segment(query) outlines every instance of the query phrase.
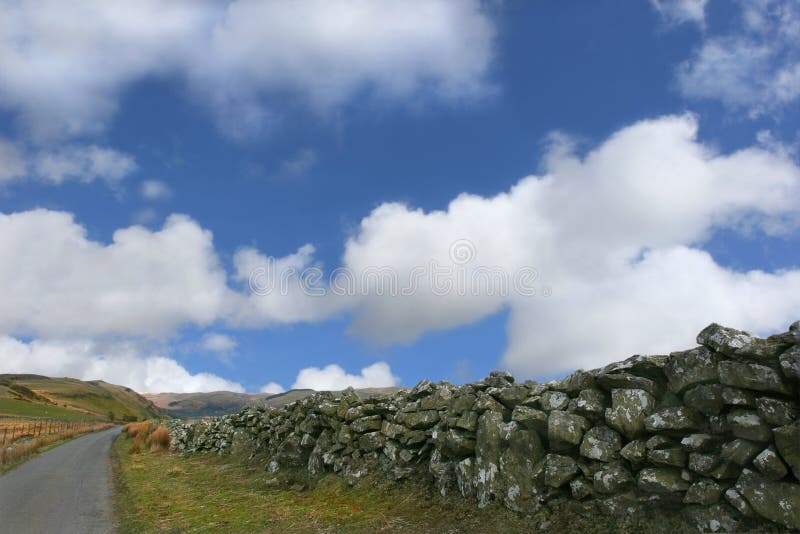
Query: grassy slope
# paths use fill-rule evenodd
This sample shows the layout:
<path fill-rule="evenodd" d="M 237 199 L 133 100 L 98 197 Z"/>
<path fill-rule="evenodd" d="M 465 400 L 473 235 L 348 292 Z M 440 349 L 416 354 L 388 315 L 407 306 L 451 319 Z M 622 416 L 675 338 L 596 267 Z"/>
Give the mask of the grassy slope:
<path fill-rule="evenodd" d="M 571 502 L 560 508 L 544 509 L 532 517 L 519 515 L 500 507 L 492 506 L 479 511 L 472 503 L 458 497 L 442 498 L 416 486 L 397 486 L 384 481 L 364 481 L 350 489 L 335 475 L 327 475 L 311 489 L 303 491 L 268 487 L 263 467 L 239 460 L 211 455 L 178 456 L 170 453 L 129 454 L 131 440 L 121 437 L 114 445 L 115 480 L 117 487 L 117 508 L 122 532 L 378 532 L 451 532 L 484 533 L 539 532 L 684 532 L 687 528 L 667 513 L 614 519 L 599 515 L 583 516 L 578 513 L 579 506 Z"/>
<path fill-rule="evenodd" d="M 69 378 L 50 378 L 33 375 L 0 375 L 0 414 L 33 417 L 44 417 L 64 419 L 107 419 L 112 412 L 117 420 L 128 418 L 141 419 L 159 417 L 163 415 L 154 405 L 130 389 L 100 381 L 86 382 Z"/>

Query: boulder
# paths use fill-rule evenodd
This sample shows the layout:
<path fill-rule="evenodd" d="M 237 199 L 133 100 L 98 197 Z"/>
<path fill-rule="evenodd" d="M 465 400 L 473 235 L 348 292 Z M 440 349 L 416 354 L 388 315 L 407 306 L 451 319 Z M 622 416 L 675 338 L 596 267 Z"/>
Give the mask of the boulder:
<path fill-rule="evenodd" d="M 427 429 L 433 427 L 440 419 L 438 411 L 434 410 L 426 410 L 424 411 L 398 414 L 398 420 L 400 423 L 413 430 Z"/>
<path fill-rule="evenodd" d="M 691 408 L 681 406 L 664 408 L 658 410 L 646 417 L 644 423 L 647 430 L 652 432 L 661 431 L 689 431 L 702 428 L 703 424 L 702 418 Z"/>
<path fill-rule="evenodd" d="M 567 483 L 579 473 L 579 469 L 576 461 L 572 457 L 552 453 L 545 455 L 544 464 L 544 480 L 545 484 L 551 487 L 556 488 L 560 487 Z"/>
<path fill-rule="evenodd" d="M 753 458 L 760 452 L 762 446 L 750 441 L 742 439 L 736 439 L 726 443 L 722 447 L 720 453 L 720 458 L 724 461 L 732 462 L 738 465 L 743 466 L 748 465 Z"/>
<path fill-rule="evenodd" d="M 539 404 L 542 409 L 548 412 L 555 410 L 565 410 L 569 403 L 569 398 L 567 394 L 559 391 L 545 391 L 540 397 Z"/>
<path fill-rule="evenodd" d="M 719 381 L 718 364 L 720 357 L 704 347 L 699 347 L 691 350 L 671 353 L 669 359 L 664 367 L 664 372 L 668 379 L 670 390 L 676 394 L 682 393 L 691 386 L 699 384 L 713 383 Z"/>
<path fill-rule="evenodd" d="M 735 486 L 736 490 L 742 495 L 757 514 L 769 520 L 789 528 L 800 529 L 800 485 L 773 481 L 767 479 L 750 470 L 744 469 Z"/>
<path fill-rule="evenodd" d="M 722 384 L 758 391 L 767 392 L 772 392 L 787 395 L 791 394 L 791 389 L 780 374 L 772 368 L 767 366 L 758 364 L 729 361 L 723 361 L 719 363 L 719 379 Z"/>
<path fill-rule="evenodd" d="M 715 351 L 730 357 L 760 361 L 772 361 L 791 344 L 785 337 L 775 336 L 765 339 L 758 338 L 746 332 L 737 330 L 712 323 L 698 335 L 697 342 Z"/>
<path fill-rule="evenodd" d="M 691 484 L 686 493 L 683 500 L 684 504 L 690 504 L 709 505 L 717 503 L 720 499 L 722 492 L 722 487 L 715 481 L 708 479 L 701 479 Z"/>
<path fill-rule="evenodd" d="M 500 468 L 501 440 L 500 435 L 503 422 L 502 414 L 492 411 L 486 411 L 479 418 L 476 438 L 475 459 L 475 467 L 474 471 L 476 495 L 479 507 L 485 507 L 494 499 L 502 496 L 502 487 L 499 472 Z"/>
<path fill-rule="evenodd" d="M 706 416 L 717 415 L 722 411 L 724 405 L 722 395 L 722 387 L 717 384 L 706 385 L 700 384 L 687 390 L 684 396 L 683 400 L 686 405 L 690 406 Z"/>
<path fill-rule="evenodd" d="M 772 436 L 772 432 L 770 428 L 758 415 L 755 411 L 742 409 L 734 409 L 727 415 L 727 420 L 731 430 L 736 437 L 754 441 L 763 442 L 769 441 Z"/>
<path fill-rule="evenodd" d="M 686 466 L 687 456 L 685 451 L 680 447 L 652 450 L 647 453 L 647 460 L 654 464 L 664 465 L 682 468 Z"/>
<path fill-rule="evenodd" d="M 604 466 L 593 475 L 593 488 L 595 492 L 603 494 L 612 494 L 622 492 L 632 485 L 634 480 L 629 471 L 618 463 L 612 463 Z"/>
<path fill-rule="evenodd" d="M 796 345 L 780 355 L 779 360 L 780 367 L 782 372 L 786 377 L 795 381 L 800 381 L 800 345 Z"/>
<path fill-rule="evenodd" d="M 593 418 L 604 416 L 604 411 L 607 406 L 606 394 L 602 391 L 598 389 L 593 388 L 581 390 L 578 395 L 575 406 L 575 412 L 581 415 Z"/>
<path fill-rule="evenodd" d="M 774 437 L 777 450 L 781 457 L 791 469 L 796 479 L 800 480 L 800 421 L 793 422 L 795 423 L 774 429 Z"/>
<path fill-rule="evenodd" d="M 634 464 L 641 464 L 646 460 L 647 452 L 645 442 L 641 440 L 634 440 L 625 445 L 620 451 L 620 456 Z"/>
<path fill-rule="evenodd" d="M 522 405 L 518 405 L 514 409 L 512 413 L 511 419 L 526 428 L 534 430 L 542 436 L 547 436 L 548 414 L 541 410 Z"/>
<path fill-rule="evenodd" d="M 595 426 L 588 430 L 584 436 L 580 446 L 580 455 L 590 459 L 608 462 L 616 458 L 620 449 L 622 448 L 622 438 L 616 431 L 604 426 Z"/>
<path fill-rule="evenodd" d="M 797 417 L 797 407 L 788 402 L 766 397 L 761 397 L 756 400 L 757 413 L 767 423 L 773 426 L 782 426 L 792 423 Z"/>
<path fill-rule="evenodd" d="M 556 450 L 566 450 L 572 447 L 580 444 L 585 430 L 589 426 L 587 421 L 584 417 L 558 410 L 550 411 L 548 422 L 548 438 L 550 447 Z"/>
<path fill-rule="evenodd" d="M 634 439 L 644 431 L 646 418 L 653 410 L 655 406 L 655 399 L 650 393 L 640 389 L 615 389 L 611 391 L 612 399 L 612 407 L 605 410 L 605 420 L 608 426 L 616 430 L 629 439 Z"/>
<path fill-rule="evenodd" d="M 788 469 L 776 452 L 774 448 L 770 446 L 759 453 L 753 461 L 754 467 L 764 476 L 772 480 L 782 480 L 788 473 Z"/>
<path fill-rule="evenodd" d="M 682 478 L 680 470 L 666 467 L 659 467 L 657 468 L 649 467 L 641 470 L 637 476 L 637 487 L 642 491 L 654 493 L 666 494 L 685 491 L 689 489 L 689 483 Z"/>

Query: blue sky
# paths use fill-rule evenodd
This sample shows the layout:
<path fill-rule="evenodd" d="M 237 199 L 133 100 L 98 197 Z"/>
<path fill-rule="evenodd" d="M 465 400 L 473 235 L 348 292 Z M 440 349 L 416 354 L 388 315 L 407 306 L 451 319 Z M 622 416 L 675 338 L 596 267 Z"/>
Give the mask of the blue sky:
<path fill-rule="evenodd" d="M 105 379 L 145 390 L 262 389 L 412 384 L 422 378 L 474 381 L 496 368 L 508 368 L 522 377 L 544 379 L 644 352 L 681 349 L 711 320 L 765 334 L 782 329 L 800 316 L 799 147 L 800 54 L 797 45 L 800 9 L 795 3 L 682 0 L 594 2 L 429 2 L 414 11 L 404 3 L 302 2 L 294 12 L 279 3 L 238 1 L 228 4 L 174 2 L 166 14 L 158 2 L 143 2 L 127 14 L 87 1 L 83 14 L 63 15 L 57 1 L 40 7 L 0 3 L 0 122 L 1 291 L 12 296 L 0 310 L 0 372 L 33 372 Z M 454 239 L 468 239 L 478 253 L 474 265 L 500 266 L 509 274 L 528 264 L 539 271 L 537 297 L 432 296 L 423 289 L 406 299 L 370 294 L 343 302 L 294 294 L 266 305 L 237 274 L 268 258 L 285 259 L 307 244 L 314 250 L 296 262 L 330 271 L 338 267 L 390 266 L 399 272 L 446 255 Z"/>

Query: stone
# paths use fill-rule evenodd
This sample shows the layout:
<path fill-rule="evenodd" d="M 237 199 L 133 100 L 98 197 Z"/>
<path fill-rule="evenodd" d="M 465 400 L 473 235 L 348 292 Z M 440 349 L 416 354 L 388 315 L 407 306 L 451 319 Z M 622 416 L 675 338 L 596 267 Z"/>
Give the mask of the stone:
<path fill-rule="evenodd" d="M 608 426 L 616 430 L 629 439 L 634 439 L 644 431 L 645 425 L 645 418 L 651 413 L 655 406 L 655 400 L 652 395 L 641 389 L 613 389 L 611 393 L 612 397 L 612 407 L 605 410 L 605 420 Z"/>
<path fill-rule="evenodd" d="M 670 438 L 666 436 L 656 434 L 658 435 L 651 436 L 645 443 L 648 450 L 662 449 L 667 448 L 674 446 L 674 441 Z"/>
<path fill-rule="evenodd" d="M 652 395 L 657 396 L 661 393 L 661 389 L 656 382 L 648 378 L 620 372 L 621 373 L 602 374 L 597 376 L 597 382 L 599 386 L 609 391 L 613 389 L 641 389 L 646 391 Z"/>
<path fill-rule="evenodd" d="M 581 478 L 576 478 L 570 481 L 570 489 L 572 497 L 577 500 L 582 500 L 592 495 L 592 486 L 588 482 Z"/>
<path fill-rule="evenodd" d="M 521 385 L 516 385 L 501 389 L 497 393 L 492 395 L 508 409 L 512 409 L 525 400 L 528 396 L 529 392 L 527 388 Z"/>
<path fill-rule="evenodd" d="M 394 439 L 408 431 L 405 426 L 388 421 L 384 420 L 381 426 L 381 431 L 387 438 Z"/>
<path fill-rule="evenodd" d="M 454 427 L 473 432 L 477 430 L 478 418 L 478 414 L 475 412 L 469 411 L 464 413 L 457 419 Z"/>
<path fill-rule="evenodd" d="M 741 514 L 746 517 L 751 517 L 755 515 L 752 509 L 746 500 L 733 488 L 729 488 L 724 494 L 726 501 Z"/>
<path fill-rule="evenodd" d="M 755 396 L 750 392 L 737 388 L 727 386 L 722 388 L 722 396 L 724 405 L 753 408 L 756 406 L 755 400 Z"/>
<path fill-rule="evenodd" d="M 761 397 L 756 400 L 757 413 L 767 423 L 774 426 L 782 426 L 792 423 L 797 417 L 797 408 L 788 402 L 766 397 Z"/>
<path fill-rule="evenodd" d="M 736 439 L 726 443 L 721 447 L 720 458 L 724 461 L 729 461 L 741 466 L 748 465 L 753 458 L 760 452 L 761 446 L 748 440 L 740 439 Z"/>
<path fill-rule="evenodd" d="M 480 508 L 485 507 L 495 498 L 502 496 L 502 486 L 499 474 L 501 449 L 500 427 L 503 423 L 502 414 L 494 411 L 486 411 L 479 417 L 476 438 L 475 461 L 475 481 L 476 497 Z"/>
<path fill-rule="evenodd" d="M 721 415 L 717 416 L 708 416 L 708 431 L 713 435 L 717 436 L 731 433 L 730 432 L 730 426 L 727 419 L 727 415 Z"/>
<path fill-rule="evenodd" d="M 647 452 L 645 442 L 641 440 L 634 440 L 625 445 L 620 451 L 620 456 L 634 464 L 642 463 L 646 460 Z"/>
<path fill-rule="evenodd" d="M 455 469 L 454 462 L 445 461 L 440 452 L 437 448 L 432 454 L 429 463 L 429 471 L 433 476 L 437 488 L 441 496 L 446 496 L 450 487 L 455 484 Z"/>
<path fill-rule="evenodd" d="M 604 392 L 598 389 L 593 388 L 581 390 L 578 395 L 575 407 L 575 412 L 581 415 L 592 417 L 602 417 L 607 404 L 606 396 Z"/>
<path fill-rule="evenodd" d="M 754 467 L 764 476 L 772 480 L 780 480 L 786 477 L 788 470 L 786 466 L 771 445 L 758 454 L 753 461 Z"/>
<path fill-rule="evenodd" d="M 730 361 L 723 361 L 719 363 L 719 379 L 722 384 L 737 387 L 758 391 L 767 392 L 772 392 L 787 395 L 791 394 L 791 389 L 786 383 L 781 375 L 776 371 L 770 367 L 763 365 L 751 363 L 745 363 Z"/>
<path fill-rule="evenodd" d="M 635 355 L 625 360 L 609 364 L 600 370 L 600 374 L 605 374 L 626 373 L 638 376 L 649 378 L 656 381 L 663 381 L 665 377 L 663 370 L 670 357 L 666 355 Z"/>
<path fill-rule="evenodd" d="M 800 381 L 800 345 L 796 345 L 780 355 L 779 362 L 781 370 L 785 377 L 795 381 Z"/>
<path fill-rule="evenodd" d="M 541 410 L 521 405 L 517 405 L 512 412 L 511 420 L 517 422 L 522 426 L 529 429 L 534 430 L 542 436 L 547 436 L 548 414 Z"/>
<path fill-rule="evenodd" d="M 552 453 L 545 455 L 544 462 L 544 480 L 545 484 L 551 487 L 556 488 L 560 487 L 572 480 L 579 472 L 578 464 L 572 457 Z"/>
<path fill-rule="evenodd" d="M 681 439 L 681 446 L 688 451 L 693 452 L 706 452 L 712 449 L 716 442 L 715 438 L 708 434 L 699 433 L 701 434 L 692 434 Z"/>
<path fill-rule="evenodd" d="M 581 443 L 584 431 L 589 426 L 586 419 L 581 416 L 561 411 L 555 410 L 549 413 L 548 424 L 548 440 L 551 448 L 555 450 L 566 450 Z"/>
<path fill-rule="evenodd" d="M 736 437 L 754 441 L 763 442 L 769 441 L 772 436 L 772 432 L 769 426 L 764 423 L 755 411 L 740 409 L 733 409 L 727 416 L 728 423 L 733 433 Z"/>
<path fill-rule="evenodd" d="M 686 517 L 691 521 L 700 532 L 738 532 L 740 529 L 740 524 L 735 511 L 730 508 L 730 506 L 724 503 L 718 503 L 708 507 L 694 507 L 688 508 L 685 512 Z"/>
<path fill-rule="evenodd" d="M 720 358 L 703 346 L 686 351 L 671 353 L 669 359 L 664 367 L 664 372 L 667 377 L 670 389 L 674 394 L 681 394 L 691 386 L 698 384 L 714 383 L 720 379 L 717 367 Z"/>
<path fill-rule="evenodd" d="M 381 432 L 377 431 L 373 432 L 369 432 L 361 435 L 358 440 L 359 448 L 363 451 L 371 452 L 383 448 L 386 438 Z"/>
<path fill-rule="evenodd" d="M 612 494 L 621 492 L 628 488 L 633 482 L 633 478 L 628 470 L 618 463 L 612 463 L 604 466 L 593 475 L 593 488 L 595 492 L 603 494 Z"/>
<path fill-rule="evenodd" d="M 463 497 L 468 498 L 473 497 L 475 488 L 474 465 L 474 458 L 466 458 L 456 464 L 454 469 L 457 488 Z"/>
<path fill-rule="evenodd" d="M 691 484 L 684 497 L 683 502 L 687 504 L 711 505 L 719 502 L 722 492 L 722 487 L 715 481 L 707 479 L 701 479 Z"/>
<path fill-rule="evenodd" d="M 548 412 L 555 410 L 565 410 L 569 403 L 569 398 L 567 394 L 559 391 L 546 391 L 541 396 L 539 400 L 539 404 L 542 409 Z"/>
<path fill-rule="evenodd" d="M 688 461 L 688 466 L 690 470 L 705 475 L 709 475 L 712 471 L 719 463 L 720 459 L 717 454 L 709 453 L 698 453 L 694 452 L 689 454 Z"/>
<path fill-rule="evenodd" d="M 434 410 L 426 410 L 426 411 L 398 414 L 400 423 L 413 430 L 428 429 L 435 425 L 440 419 L 438 411 Z"/>
<path fill-rule="evenodd" d="M 436 391 L 436 385 L 429 380 L 423 379 L 409 392 L 408 397 L 409 400 L 413 401 L 432 394 Z"/>
<path fill-rule="evenodd" d="M 374 431 L 381 430 L 383 421 L 381 415 L 373 415 L 354 420 L 350 425 L 351 430 L 357 433 L 364 433 Z"/>
<path fill-rule="evenodd" d="M 562 390 L 570 396 L 575 396 L 582 390 L 592 388 L 595 384 L 595 378 L 593 374 L 582 370 L 578 370 L 561 380 L 560 385 Z"/>
<path fill-rule="evenodd" d="M 462 458 L 473 454 L 475 450 L 476 440 L 474 436 L 458 429 L 450 429 L 444 433 L 444 439 L 443 450 L 448 457 L 453 458 Z"/>
<path fill-rule="evenodd" d="M 647 430 L 652 432 L 657 431 L 689 431 L 702 428 L 703 424 L 702 418 L 693 409 L 681 406 L 664 408 L 658 410 L 646 417 L 644 423 Z"/>
<path fill-rule="evenodd" d="M 701 413 L 708 416 L 713 415 L 718 415 L 722 410 L 724 405 L 722 395 L 722 387 L 717 384 L 706 385 L 705 383 L 691 388 L 685 392 L 683 400 L 685 404 L 697 410 Z"/>
<path fill-rule="evenodd" d="M 647 458 L 651 463 L 676 467 L 685 467 L 687 459 L 686 452 L 681 448 L 676 447 L 671 448 L 652 450 L 648 452 Z"/>
<path fill-rule="evenodd" d="M 502 485 L 505 490 L 503 501 L 507 508 L 517 511 L 532 511 L 538 508 L 539 504 L 534 498 L 534 466 L 544 458 L 544 449 L 538 434 L 534 431 L 525 429 L 513 422 L 508 424 L 507 439 L 508 447 L 502 452 L 500 460 L 500 470 L 502 478 Z"/>
<path fill-rule="evenodd" d="M 773 432 L 774 434 L 775 445 L 779 454 L 783 460 L 791 469 L 796 479 L 800 480 L 800 421 L 797 421 L 792 424 L 781 427 L 775 428 Z"/>
<path fill-rule="evenodd" d="M 800 529 L 800 485 L 783 482 L 777 482 L 769 480 L 752 471 L 745 469 L 737 481 L 735 488 L 747 501 L 754 511 L 759 515 L 769 520 L 789 528 Z"/>
<path fill-rule="evenodd" d="M 580 446 L 580 455 L 592 459 L 604 462 L 608 462 L 616 458 L 619 451 L 622 447 L 622 438 L 616 431 L 604 426 L 595 426 L 588 430 L 584 436 Z"/>
<path fill-rule="evenodd" d="M 748 333 L 712 323 L 698 335 L 697 342 L 715 351 L 731 357 L 761 361 L 773 360 L 791 344 L 780 336 L 773 336 L 767 339 L 758 338 Z"/>
<path fill-rule="evenodd" d="M 641 470 L 637 476 L 637 487 L 642 491 L 654 493 L 665 494 L 686 491 L 689 487 L 689 483 L 682 478 L 680 470 L 664 467 L 649 467 Z"/>

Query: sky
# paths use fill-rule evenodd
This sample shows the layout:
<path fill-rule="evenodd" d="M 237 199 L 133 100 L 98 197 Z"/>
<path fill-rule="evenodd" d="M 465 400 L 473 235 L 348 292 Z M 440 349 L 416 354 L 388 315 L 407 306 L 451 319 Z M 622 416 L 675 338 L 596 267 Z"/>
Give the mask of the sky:
<path fill-rule="evenodd" d="M 800 316 L 800 6 L 796 0 L 480 1 L 300 0 L 81 2 L 0 2 L 0 373 L 28 373 L 106 380 L 144 392 L 221 390 L 278 392 L 291 388 L 411 386 L 423 378 L 461 383 L 479 379 L 495 368 L 509 370 L 520 379 L 546 380 L 629 357 L 690 348 L 700 330 L 712 321 L 764 335 L 784 330 Z"/>

